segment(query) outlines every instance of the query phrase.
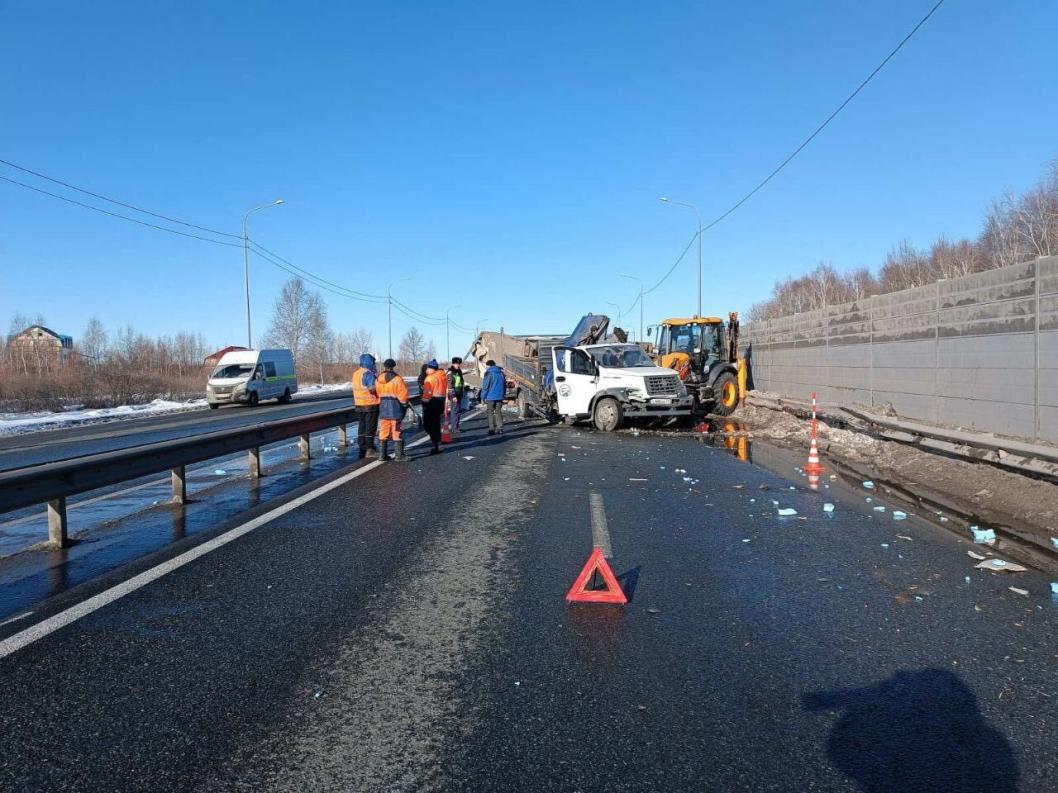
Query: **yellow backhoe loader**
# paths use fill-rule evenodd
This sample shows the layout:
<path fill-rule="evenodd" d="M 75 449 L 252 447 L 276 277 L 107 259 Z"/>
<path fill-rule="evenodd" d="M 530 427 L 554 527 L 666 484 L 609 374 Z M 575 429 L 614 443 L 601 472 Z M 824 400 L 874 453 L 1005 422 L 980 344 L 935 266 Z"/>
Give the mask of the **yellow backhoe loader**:
<path fill-rule="evenodd" d="M 739 322 L 737 312 L 730 312 L 727 323 L 719 317 L 671 318 L 647 329 L 648 337 L 655 337 L 656 341 L 650 345 L 652 357 L 658 365 L 676 371 L 689 390 L 695 395 L 697 412 L 710 412 L 725 416 L 731 414 L 744 399 L 746 388 L 745 362 L 738 357 L 738 340 Z"/>

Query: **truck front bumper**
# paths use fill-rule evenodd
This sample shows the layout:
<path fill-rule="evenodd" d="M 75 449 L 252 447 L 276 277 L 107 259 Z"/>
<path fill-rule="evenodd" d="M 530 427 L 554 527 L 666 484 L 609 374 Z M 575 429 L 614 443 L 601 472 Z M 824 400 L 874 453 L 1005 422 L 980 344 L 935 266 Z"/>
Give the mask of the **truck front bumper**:
<path fill-rule="evenodd" d="M 623 404 L 624 414 L 629 417 L 660 416 L 685 416 L 691 414 L 693 406 L 693 398 L 689 396 L 672 400 L 668 402 L 657 400 L 650 400 L 646 402 L 636 401 L 628 401 Z"/>

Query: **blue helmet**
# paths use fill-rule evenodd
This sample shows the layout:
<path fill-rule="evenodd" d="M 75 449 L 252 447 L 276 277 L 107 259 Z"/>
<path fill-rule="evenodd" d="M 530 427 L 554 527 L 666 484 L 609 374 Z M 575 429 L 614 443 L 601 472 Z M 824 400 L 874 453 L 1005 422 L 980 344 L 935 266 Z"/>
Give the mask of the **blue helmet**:
<path fill-rule="evenodd" d="M 375 358 L 371 355 L 367 353 L 365 353 L 360 356 L 359 362 L 360 366 L 369 369 L 373 369 L 376 364 Z"/>

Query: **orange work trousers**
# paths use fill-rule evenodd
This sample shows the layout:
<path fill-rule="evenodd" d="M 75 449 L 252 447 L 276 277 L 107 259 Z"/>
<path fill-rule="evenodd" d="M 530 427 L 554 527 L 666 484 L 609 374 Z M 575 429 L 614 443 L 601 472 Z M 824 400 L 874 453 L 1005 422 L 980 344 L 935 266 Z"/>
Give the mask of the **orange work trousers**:
<path fill-rule="evenodd" d="M 380 419 L 380 425 L 379 436 L 380 440 L 384 441 L 392 439 L 397 440 L 401 439 L 401 432 L 400 427 L 401 421 L 396 419 Z"/>

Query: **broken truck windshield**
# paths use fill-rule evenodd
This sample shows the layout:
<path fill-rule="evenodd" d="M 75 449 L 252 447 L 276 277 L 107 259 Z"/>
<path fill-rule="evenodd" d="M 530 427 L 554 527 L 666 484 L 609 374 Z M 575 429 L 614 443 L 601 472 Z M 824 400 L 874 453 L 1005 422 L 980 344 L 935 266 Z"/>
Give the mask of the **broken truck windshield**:
<path fill-rule="evenodd" d="M 254 370 L 253 364 L 228 364 L 217 368 L 212 374 L 212 378 L 221 379 L 243 378 L 249 376 Z"/>
<path fill-rule="evenodd" d="M 649 367 L 654 367 L 653 363 L 640 347 L 633 345 L 610 345 L 603 347 L 594 348 L 590 351 L 592 356 L 600 366 L 614 368 Z"/>

